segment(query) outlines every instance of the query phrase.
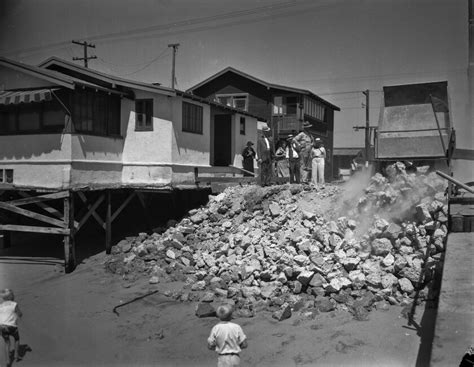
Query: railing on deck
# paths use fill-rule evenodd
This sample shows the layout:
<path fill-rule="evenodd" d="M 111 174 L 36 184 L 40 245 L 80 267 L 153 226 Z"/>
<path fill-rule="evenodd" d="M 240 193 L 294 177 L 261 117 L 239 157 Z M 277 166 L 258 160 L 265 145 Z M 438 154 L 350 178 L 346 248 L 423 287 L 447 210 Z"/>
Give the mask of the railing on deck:
<path fill-rule="evenodd" d="M 303 122 L 301 121 L 295 115 L 293 116 L 273 116 L 272 120 L 278 134 L 286 134 L 291 133 L 294 131 L 298 132 L 302 130 L 302 126 Z"/>
<path fill-rule="evenodd" d="M 225 166 L 221 167 L 215 166 L 210 167 L 194 167 L 194 180 L 196 184 L 203 183 L 214 183 L 218 182 L 225 183 L 255 183 L 257 175 L 258 174 L 247 171 L 242 168 L 234 166 Z M 244 173 L 252 174 L 254 176 L 244 176 Z"/>

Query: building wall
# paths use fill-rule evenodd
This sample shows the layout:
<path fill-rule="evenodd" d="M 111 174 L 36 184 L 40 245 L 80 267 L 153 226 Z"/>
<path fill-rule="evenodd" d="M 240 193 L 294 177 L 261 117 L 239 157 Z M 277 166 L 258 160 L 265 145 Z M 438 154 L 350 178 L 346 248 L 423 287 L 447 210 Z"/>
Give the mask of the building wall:
<path fill-rule="evenodd" d="M 122 154 L 124 142 L 123 138 L 117 138 L 87 135 L 83 134 L 71 134 L 72 161 L 73 160 L 71 171 L 71 183 L 73 186 L 92 185 L 116 184 L 121 181 L 122 171 Z"/>
<path fill-rule="evenodd" d="M 173 128 L 170 147 L 172 156 L 173 168 L 173 182 L 194 182 L 194 167 L 209 167 L 210 163 L 211 147 L 211 109 L 210 105 L 201 103 L 193 100 L 181 97 L 175 97 L 173 100 Z M 183 102 L 194 104 L 203 107 L 203 127 L 202 134 L 193 133 L 182 131 L 182 106 Z"/>
<path fill-rule="evenodd" d="M 136 91 L 136 99 L 153 99 L 153 131 L 135 131 L 135 101 L 127 99 L 122 99 L 121 110 L 124 142 L 122 158 L 123 164 L 122 180 L 124 184 L 135 184 L 139 185 L 148 184 L 169 184 L 171 181 L 171 167 L 172 160 L 171 147 L 173 124 L 172 98 L 148 92 Z"/>
<path fill-rule="evenodd" d="M 70 182 L 71 150 L 71 136 L 58 134 L 43 134 L 39 135 L 18 135 L 0 136 L 0 169 L 14 169 L 14 184 L 20 186 L 31 186 L 49 188 L 58 188 L 67 187 Z"/>
<path fill-rule="evenodd" d="M 208 166 L 210 163 L 210 151 L 211 129 L 210 122 L 211 116 L 210 109 L 210 105 L 180 97 L 173 98 L 173 128 L 171 144 L 172 150 L 172 160 L 174 164 L 195 165 L 203 165 Z M 182 105 L 183 101 L 203 107 L 203 134 L 198 134 L 182 131 Z"/>

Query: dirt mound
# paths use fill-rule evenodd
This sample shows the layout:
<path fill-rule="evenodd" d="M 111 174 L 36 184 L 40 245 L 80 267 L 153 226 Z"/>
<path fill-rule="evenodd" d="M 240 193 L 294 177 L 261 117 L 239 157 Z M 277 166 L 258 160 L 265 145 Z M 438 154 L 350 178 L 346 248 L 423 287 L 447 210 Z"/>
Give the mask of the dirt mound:
<path fill-rule="evenodd" d="M 123 240 L 113 248 L 113 255 L 105 264 L 107 269 L 129 281 L 147 275 L 151 284 L 176 280 L 185 281 L 184 288 L 168 295 L 183 301 L 200 301 L 196 310 L 198 317 L 213 314 L 212 305 L 224 302 L 233 304 L 238 315 L 250 317 L 260 310 L 269 310 L 278 321 L 289 317 L 296 311 L 311 314 L 339 309 L 349 310 L 358 319 L 363 320 L 372 308 L 386 309 L 391 304 L 407 305 L 433 295 L 434 275 L 440 268 L 447 231 L 447 207 L 444 196 L 445 184 L 434 174 L 407 173 L 402 162 L 389 167 L 387 178 L 379 174 L 372 177 L 356 177 L 344 186 L 328 185 L 322 190 L 314 190 L 304 185 L 285 185 L 262 188 L 257 186 L 233 187 L 216 196 L 211 196 L 207 206 L 190 211 L 188 216 L 162 233 L 144 234 Z"/>

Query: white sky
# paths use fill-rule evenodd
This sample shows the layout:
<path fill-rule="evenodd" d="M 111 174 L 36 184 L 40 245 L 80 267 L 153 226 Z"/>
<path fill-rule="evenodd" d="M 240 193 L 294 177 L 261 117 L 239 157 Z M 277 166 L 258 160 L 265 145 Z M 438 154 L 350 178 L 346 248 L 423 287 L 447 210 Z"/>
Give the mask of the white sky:
<path fill-rule="evenodd" d="M 90 61 L 91 68 L 132 79 L 171 85 L 171 50 L 166 46 L 170 43 L 180 43 L 177 56 L 176 69 L 179 89 L 186 89 L 229 65 L 269 82 L 308 89 L 340 107 L 344 111 L 336 113 L 335 147 L 363 146 L 363 132 L 353 132 L 351 126 L 365 124 L 365 110 L 360 106 L 365 97 L 360 93 L 344 93 L 371 89 L 371 123 L 377 125 L 380 106 L 380 91 L 382 86 L 420 82 L 448 80 L 453 119 L 457 129 L 470 127 L 467 74 L 468 46 L 467 0 L 241 0 L 237 2 L 227 0 L 1 0 L 0 5 L 0 55 L 31 64 L 36 64 L 53 55 L 69 60 L 82 56 L 82 48 L 71 43 L 72 39 L 89 40 L 97 46 L 89 51 L 99 59 Z M 458 134 L 458 146 L 472 149 L 472 126 L 467 134 Z"/>

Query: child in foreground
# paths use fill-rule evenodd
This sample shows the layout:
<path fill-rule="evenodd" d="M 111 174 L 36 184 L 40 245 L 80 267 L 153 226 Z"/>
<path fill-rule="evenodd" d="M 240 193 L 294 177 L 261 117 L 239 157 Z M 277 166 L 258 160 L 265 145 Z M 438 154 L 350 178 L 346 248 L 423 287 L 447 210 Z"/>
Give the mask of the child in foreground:
<path fill-rule="evenodd" d="M 242 328 L 237 324 L 230 322 L 232 315 L 232 305 L 222 305 L 217 308 L 216 313 L 221 322 L 220 322 L 212 328 L 208 341 L 208 348 L 212 350 L 214 349 L 218 355 L 217 367 L 232 367 L 240 365 L 240 358 L 239 354 L 241 350 L 247 347 L 246 335 L 243 332 Z"/>
<path fill-rule="evenodd" d="M 14 296 L 13 292 L 9 289 L 4 289 L 0 294 L 0 328 L 3 339 L 4 338 L 6 346 L 6 355 L 9 356 L 10 354 L 10 336 L 14 337 L 14 358 L 16 361 L 20 361 L 19 350 L 20 339 L 17 324 L 18 319 L 22 316 L 22 314 L 16 302 L 14 302 Z"/>

